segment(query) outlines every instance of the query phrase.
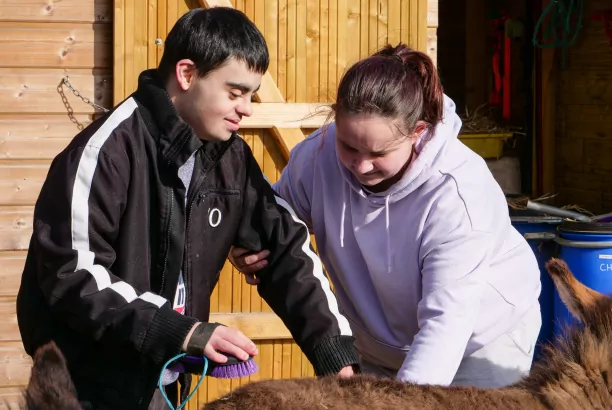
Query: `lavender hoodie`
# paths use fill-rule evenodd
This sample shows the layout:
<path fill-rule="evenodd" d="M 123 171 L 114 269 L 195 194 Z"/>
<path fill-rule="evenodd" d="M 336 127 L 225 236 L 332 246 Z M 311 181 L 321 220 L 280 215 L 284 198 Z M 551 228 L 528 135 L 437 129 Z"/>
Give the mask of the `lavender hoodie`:
<path fill-rule="evenodd" d="M 350 322 L 360 354 L 368 361 L 397 371 L 397 379 L 423 384 L 447 385 L 451 383 L 462 359 L 515 327 L 522 317 L 532 309 L 539 309 L 540 275 L 536 259 L 525 239 L 511 226 L 504 194 L 483 160 L 458 139 L 461 121 L 455 112 L 455 104 L 445 96 L 444 120 L 431 132 L 428 142 L 418 147 L 419 154 L 402 179 L 384 193 L 368 193 L 340 163 L 336 152 L 334 123 L 313 133 L 292 150 L 290 160 L 274 188 L 293 208 L 315 235 L 318 251 L 335 288 L 341 311 Z"/>

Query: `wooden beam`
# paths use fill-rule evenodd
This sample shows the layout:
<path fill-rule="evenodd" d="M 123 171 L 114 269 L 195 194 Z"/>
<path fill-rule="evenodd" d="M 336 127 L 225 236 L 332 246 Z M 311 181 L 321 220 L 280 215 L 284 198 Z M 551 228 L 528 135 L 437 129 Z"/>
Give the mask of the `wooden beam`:
<path fill-rule="evenodd" d="M 245 313 L 213 313 L 210 315 L 209 322 L 217 322 L 222 324 L 239 330 L 252 340 L 287 340 L 292 339 L 292 336 L 280 318 L 274 312 L 247 312 Z M 21 342 L 21 339 L 17 323 L 15 297 L 2 297 L 0 300 L 0 342 Z"/>
<path fill-rule="evenodd" d="M 295 145 L 304 139 L 304 134 L 299 129 L 274 126 L 272 132 L 282 152 L 285 159 L 289 160 L 289 153 Z M 270 73 L 266 72 L 263 76 L 260 88 L 256 94 L 257 101 L 264 103 L 286 103 L 285 99 L 276 84 Z M 233 7 L 229 0 L 198 0 L 200 5 L 207 8 L 214 7 Z"/>
<path fill-rule="evenodd" d="M 229 7 L 233 8 L 233 6 L 230 0 L 198 0 L 201 7 L 207 8 L 218 7 Z"/>
<path fill-rule="evenodd" d="M 67 101 L 63 102 L 62 96 L 58 91 L 58 86 L 67 75 L 72 86 L 93 102 L 104 107 L 112 105 L 112 73 L 109 69 L 93 68 L 0 68 L 0 85 L 2 92 L 0 92 L 0 105 L 3 114 L 20 115 L 24 113 L 33 114 L 46 114 L 53 113 L 67 115 L 69 107 L 74 114 L 91 114 L 96 111 L 93 107 L 87 104 L 73 94 L 65 84 L 61 89 Z"/>
<path fill-rule="evenodd" d="M 25 22 L 11 22 L 1 21 L 0 26 L 0 36 L 2 45 L 0 53 L 3 67 L 25 67 L 34 68 L 38 67 L 53 68 L 112 68 L 112 49 L 110 45 L 112 41 L 112 24 L 106 23 L 60 23 L 23 21 Z"/>
<path fill-rule="evenodd" d="M 2 345 L 0 352 L 0 362 L 4 363 L 0 370 L 0 401 L 17 399 L 17 391 L 28 383 L 31 373 L 32 359 L 25 351 L 21 340 L 16 318 L 14 298 L 0 298 L 0 341 Z M 284 326 L 281 320 L 273 313 L 260 312 L 262 313 L 213 313 L 210 317 L 210 322 L 216 322 L 239 329 L 253 341 L 280 340 L 291 340 L 292 338 L 288 330 Z M 258 361 L 271 354 L 263 349 L 256 358 Z"/>
<path fill-rule="evenodd" d="M 9 252 L 0 252 L 0 299 L 7 297 L 14 297 L 18 294 L 22 272 L 24 267 L 27 254 L 25 251 L 13 251 Z"/>
<path fill-rule="evenodd" d="M 556 50 L 553 48 L 541 50 L 541 72 L 542 96 L 541 100 L 542 114 L 541 122 L 542 126 L 541 131 L 541 136 L 542 142 L 541 147 L 542 153 L 541 157 L 542 161 L 541 168 L 541 186 L 536 182 L 533 186 L 533 195 L 537 196 L 555 192 L 554 174 L 555 166 L 555 151 L 556 119 L 556 99 L 557 73 L 555 62 L 555 56 Z M 537 166 L 534 173 L 532 174 L 537 175 Z M 538 153 L 536 148 L 535 152 Z"/>
<path fill-rule="evenodd" d="M 252 340 L 271 340 L 292 339 L 292 335 L 278 316 L 272 312 L 249 312 L 245 313 L 212 313 L 208 322 L 217 322 L 239 330 Z"/>
<path fill-rule="evenodd" d="M 275 82 L 270 73 L 267 71 L 262 77 L 260 89 L 256 92 L 256 97 L 259 102 L 278 103 L 286 103 L 284 97 L 278 88 Z"/>
<path fill-rule="evenodd" d="M 4 364 L 0 369 L 0 384 L 3 388 L 25 386 L 30 378 L 32 359 L 25 351 L 22 343 L 17 325 L 14 306 L 14 299 L 0 301 L 0 339 L 2 343 L 2 349 L 0 349 L 0 361 Z M 280 320 L 272 313 L 247 313 L 233 314 L 229 313 L 223 314 L 211 314 L 210 321 L 217 322 L 240 329 L 247 337 L 254 341 L 291 339 L 291 336 Z"/>
<path fill-rule="evenodd" d="M 106 0 L 91 0 L 87 1 L 77 0 L 46 1 L 34 0 L 0 0 L 0 15 L 2 21 L 13 21 L 22 22 L 26 21 L 57 22 L 77 23 L 84 22 L 102 22 L 113 23 L 113 2 Z"/>
<path fill-rule="evenodd" d="M 9 159 L 52 159 L 63 149 L 67 146 L 79 130 L 76 124 L 65 114 L 41 114 L 20 115 L 0 114 L 0 160 Z M 298 128 L 320 128 L 325 123 L 330 109 L 322 103 L 253 103 L 253 116 L 243 118 L 240 125 L 242 129 L 265 129 L 274 128 L 283 129 L 282 133 L 286 140 L 290 141 L 289 136 L 299 142 L 303 137 Z M 73 120 L 86 127 L 91 121 L 90 115 L 84 114 L 75 114 Z"/>
<path fill-rule="evenodd" d="M 279 128 L 275 126 L 271 128 L 271 132 L 274 137 L 275 138 L 283 156 L 288 161 L 290 154 L 291 150 L 301 141 L 305 138 L 304 133 L 298 128 Z"/>
<path fill-rule="evenodd" d="M 432 28 L 437 28 L 438 26 L 438 16 L 439 0 L 428 0 L 427 9 L 427 23 L 428 27 Z"/>
<path fill-rule="evenodd" d="M 6 409 L 21 409 L 25 408 L 25 402 L 23 392 L 26 386 L 21 386 L 17 387 L 0 387 L 0 402 L 4 403 Z"/>
<path fill-rule="evenodd" d="M 304 137 L 299 128 L 318 128 L 323 125 L 329 113 L 329 109 L 322 103 L 297 103 L 275 102 L 262 102 L 260 103 L 253 103 L 253 115 L 250 117 L 244 117 L 240 124 L 241 128 L 267 128 L 292 129 L 301 133 L 303 139 Z"/>

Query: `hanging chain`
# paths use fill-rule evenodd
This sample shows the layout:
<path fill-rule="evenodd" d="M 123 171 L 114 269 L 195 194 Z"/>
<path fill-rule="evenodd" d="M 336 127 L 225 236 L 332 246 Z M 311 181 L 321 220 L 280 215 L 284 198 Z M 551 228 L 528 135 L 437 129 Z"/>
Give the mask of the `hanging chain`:
<path fill-rule="evenodd" d="M 57 87 L 57 90 L 61 97 L 62 101 L 66 108 L 69 117 L 71 122 L 75 123 L 78 129 L 80 130 L 84 129 L 84 125 L 79 122 L 74 115 L 74 111 L 71 106 L 63 90 L 63 85 L 65 85 L 75 96 L 79 98 L 85 103 L 103 112 L 108 112 L 109 110 L 95 103 L 88 98 L 84 96 L 77 90 L 73 87 L 69 81 L 68 75 L 62 79 L 60 83 Z"/>

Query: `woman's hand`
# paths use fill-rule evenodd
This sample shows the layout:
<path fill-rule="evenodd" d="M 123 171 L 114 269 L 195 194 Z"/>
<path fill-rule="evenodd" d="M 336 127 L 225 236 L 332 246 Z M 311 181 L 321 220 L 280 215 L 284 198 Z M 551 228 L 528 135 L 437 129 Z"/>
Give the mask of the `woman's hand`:
<path fill-rule="evenodd" d="M 343 378 L 349 378 L 353 376 L 354 376 L 354 371 L 352 366 L 346 366 L 338 373 L 338 377 Z"/>
<path fill-rule="evenodd" d="M 270 252 L 266 249 L 254 254 L 248 249 L 232 247 L 229 254 L 229 260 L 239 271 L 245 275 L 246 282 L 251 285 L 256 285 L 259 283 L 259 279 L 255 277 L 254 273 L 267 266 L 268 262 L 265 258 L 269 256 Z"/>

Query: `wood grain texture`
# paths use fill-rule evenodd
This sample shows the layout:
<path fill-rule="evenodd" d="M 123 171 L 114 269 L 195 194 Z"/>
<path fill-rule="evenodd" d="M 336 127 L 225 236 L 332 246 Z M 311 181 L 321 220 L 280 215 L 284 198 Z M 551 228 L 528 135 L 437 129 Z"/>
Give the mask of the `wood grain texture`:
<path fill-rule="evenodd" d="M 58 87 L 64 77 L 68 76 L 69 80 L 73 87 L 83 95 L 102 107 L 109 108 L 112 102 L 112 75 L 110 71 L 102 68 L 86 69 L 56 69 L 34 68 L 0 68 L 0 106 L 3 114 L 44 114 L 48 113 L 61 114 L 66 114 L 68 110 L 62 99 L 62 95 L 58 91 Z M 90 114 L 99 111 L 75 96 L 67 87 L 63 86 L 62 90 L 72 111 L 76 114 Z"/>
<path fill-rule="evenodd" d="M 3 67 L 85 68 L 112 68 L 112 25 L 108 23 L 61 23 L 39 22 L 0 22 L 0 57 Z"/>
<path fill-rule="evenodd" d="M 31 21 L 54 22 L 112 22 L 113 16 L 112 7 L 113 5 L 112 0 L 0 0 L 0 21 Z"/>

